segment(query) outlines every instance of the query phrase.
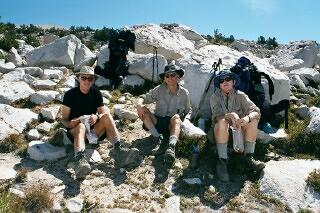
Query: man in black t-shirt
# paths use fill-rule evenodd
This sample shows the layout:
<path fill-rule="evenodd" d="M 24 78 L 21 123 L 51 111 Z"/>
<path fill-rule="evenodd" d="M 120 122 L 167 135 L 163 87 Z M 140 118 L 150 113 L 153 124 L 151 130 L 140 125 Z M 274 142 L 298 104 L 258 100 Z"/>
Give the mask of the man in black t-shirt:
<path fill-rule="evenodd" d="M 99 90 L 92 86 L 97 78 L 92 67 L 84 66 L 76 75 L 79 81 L 79 86 L 69 90 L 65 93 L 61 110 L 61 122 L 68 130 L 69 135 L 73 136 L 76 165 L 75 170 L 78 177 L 86 176 L 92 170 L 85 156 L 85 141 L 87 141 L 87 137 L 86 135 L 87 131 L 84 123 L 83 122 L 82 116 L 88 116 L 88 122 L 95 135 L 99 138 L 106 134 L 109 141 L 113 144 L 116 164 L 120 167 L 126 166 L 136 161 L 139 156 L 139 150 L 134 148 L 130 149 L 121 147 L 120 142 L 120 137 L 111 114 L 104 106 L 102 96 Z"/>

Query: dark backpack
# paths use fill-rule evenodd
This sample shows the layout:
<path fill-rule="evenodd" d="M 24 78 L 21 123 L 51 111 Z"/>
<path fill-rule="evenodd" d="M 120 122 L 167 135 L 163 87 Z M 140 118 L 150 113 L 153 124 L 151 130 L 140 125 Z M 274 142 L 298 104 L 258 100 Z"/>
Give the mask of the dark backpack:
<path fill-rule="evenodd" d="M 282 101 L 280 108 L 279 104 L 272 106 L 270 102 L 266 100 L 266 97 L 264 89 L 262 85 L 262 75 L 268 81 L 269 89 L 269 93 L 270 101 L 272 100 L 272 96 L 274 93 L 274 85 L 269 75 L 263 72 L 258 71 L 257 67 L 248 59 L 246 57 L 242 57 L 237 61 L 236 65 L 231 68 L 230 67 L 230 71 L 238 75 L 240 79 L 240 84 L 235 88 L 247 94 L 251 101 L 253 101 L 257 107 L 259 107 L 261 114 L 260 124 L 266 123 L 270 122 L 274 114 L 283 110 L 287 113 L 289 105 L 287 100 L 286 104 L 282 105 Z M 287 115 L 285 115 L 285 125 L 287 129 L 287 125 L 288 127 L 287 120 Z"/>

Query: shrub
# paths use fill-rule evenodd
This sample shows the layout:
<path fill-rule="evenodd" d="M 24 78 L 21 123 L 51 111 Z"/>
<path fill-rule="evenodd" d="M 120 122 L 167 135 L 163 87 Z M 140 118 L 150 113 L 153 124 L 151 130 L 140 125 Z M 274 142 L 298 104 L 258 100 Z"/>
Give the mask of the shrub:
<path fill-rule="evenodd" d="M 8 194 L 7 192 L 0 192 L 0 212 L 3 213 L 9 213 L 20 212 L 24 212 L 23 209 L 23 203 L 22 199 L 13 195 Z"/>
<path fill-rule="evenodd" d="M 232 43 L 235 39 L 233 35 L 231 35 L 228 37 L 227 37 L 221 33 L 220 33 L 218 29 L 216 29 L 214 30 L 214 34 L 213 36 L 207 35 L 209 36 L 205 36 L 207 40 L 211 43 L 221 45 L 227 45 Z"/>
<path fill-rule="evenodd" d="M 313 187 L 315 191 L 320 192 L 320 169 L 316 170 L 316 168 L 314 171 L 310 173 L 306 181 L 308 185 L 312 186 Z"/>
<path fill-rule="evenodd" d="M 26 211 L 35 212 L 39 212 L 39 213 L 49 209 L 53 206 L 53 198 L 51 194 L 49 193 L 50 191 L 50 187 L 46 185 L 43 185 L 39 183 L 39 185 L 35 185 L 27 189 L 25 193 L 26 194 L 26 198 L 25 199 L 24 204 Z"/>
<path fill-rule="evenodd" d="M 40 43 L 38 39 L 34 36 L 29 34 L 30 35 L 27 35 L 26 39 L 26 43 L 32 45 L 33 47 L 37 47 L 40 46 Z"/>
<path fill-rule="evenodd" d="M 320 97 L 318 96 L 314 96 L 316 97 L 313 97 L 307 100 L 307 103 L 306 103 L 309 107 L 312 106 L 320 107 Z"/>
<path fill-rule="evenodd" d="M 24 138 L 22 134 L 13 134 L 11 135 L 0 142 L 0 152 L 3 153 L 7 153 L 15 151 L 19 154 L 24 154 L 27 148 L 27 143 Z"/>
<path fill-rule="evenodd" d="M 6 51 L 9 51 L 12 47 L 17 48 L 19 47 L 18 42 L 16 40 L 16 35 L 13 33 L 5 33 L 3 38 L 1 39 L 0 40 L 0 49 L 2 49 Z"/>

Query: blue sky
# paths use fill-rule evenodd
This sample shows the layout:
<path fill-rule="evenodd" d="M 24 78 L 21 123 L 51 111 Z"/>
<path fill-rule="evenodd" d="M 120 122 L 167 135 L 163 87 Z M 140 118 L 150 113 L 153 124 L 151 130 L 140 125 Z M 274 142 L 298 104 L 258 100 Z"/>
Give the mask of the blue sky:
<path fill-rule="evenodd" d="M 315 40 L 320 44 L 320 0 L 314 0 L 207 0 L 107 0 L 25 0 L 0 0 L 0 14 L 2 22 L 11 22 L 17 24 L 53 24 L 68 27 L 73 26 L 89 26 L 95 28 L 102 28 L 103 26 L 117 28 L 138 24 L 153 23 L 157 24 L 164 23 L 179 23 L 189 26 L 201 34 L 213 34 L 214 29 L 218 29 L 223 34 L 227 36 L 232 35 L 237 39 L 255 40 L 261 35 L 268 37 L 276 37 L 278 42 L 283 43 L 294 40 Z"/>

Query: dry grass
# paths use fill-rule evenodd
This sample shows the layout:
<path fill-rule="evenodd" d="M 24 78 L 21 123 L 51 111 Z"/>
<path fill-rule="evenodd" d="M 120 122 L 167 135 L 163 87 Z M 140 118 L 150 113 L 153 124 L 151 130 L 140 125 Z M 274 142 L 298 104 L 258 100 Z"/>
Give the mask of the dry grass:
<path fill-rule="evenodd" d="M 40 185 L 34 185 L 28 188 L 25 193 L 26 194 L 26 198 L 25 199 L 24 204 L 26 211 L 34 212 L 39 213 L 49 209 L 53 206 L 53 198 L 51 194 L 50 193 L 50 187 L 47 185 L 41 185 L 41 183 L 38 184 Z"/>
<path fill-rule="evenodd" d="M 19 169 L 17 173 L 16 182 L 20 183 L 21 182 L 25 182 L 27 179 L 28 174 L 29 170 L 27 168 L 23 167 Z"/>
<path fill-rule="evenodd" d="M 26 151 L 28 145 L 27 142 L 22 134 L 13 134 L 1 141 L 0 142 L 0 152 L 2 153 L 6 153 L 15 152 L 19 154 L 24 154 Z"/>

